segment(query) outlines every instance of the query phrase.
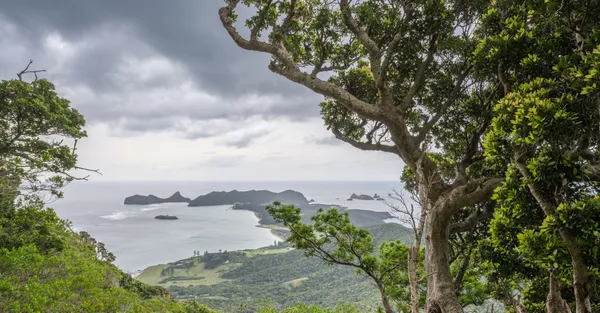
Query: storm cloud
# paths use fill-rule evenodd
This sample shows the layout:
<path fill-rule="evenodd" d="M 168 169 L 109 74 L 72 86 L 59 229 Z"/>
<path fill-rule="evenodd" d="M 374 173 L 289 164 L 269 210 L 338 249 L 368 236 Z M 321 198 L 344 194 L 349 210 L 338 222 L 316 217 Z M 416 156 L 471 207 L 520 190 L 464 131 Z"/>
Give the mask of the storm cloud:
<path fill-rule="evenodd" d="M 70 99 L 73 105 L 82 112 L 90 123 L 108 123 L 113 129 L 113 135 L 122 136 L 155 131 L 175 131 L 184 138 L 196 138 L 222 135 L 239 127 L 248 127 L 247 123 L 236 123 L 232 129 L 207 131 L 205 126 L 216 120 L 254 121 L 278 119 L 302 120 L 318 116 L 318 103 L 321 97 L 304 88 L 270 72 L 267 68 L 269 56 L 243 50 L 235 45 L 221 26 L 217 12 L 223 1 L 205 1 L 189 0 L 173 1 L 149 0 L 144 2 L 107 0 L 99 1 L 62 0 L 58 1 L 33 0 L 29 1 L 5 1 L 0 9 L 0 48 L 4 56 L 0 61 L 0 75 L 4 79 L 13 77 L 31 59 L 35 60 L 34 67 L 48 70 L 46 76 L 54 81 L 61 94 Z M 234 145 L 242 147 L 251 140 L 231 140 Z"/>
<path fill-rule="evenodd" d="M 247 51 L 236 46 L 220 23 L 217 12 L 224 0 L 147 0 L 141 1 L 17 0 L 1 2 L 0 8 L 0 79 L 12 79 L 33 59 L 32 69 L 45 69 L 41 76 L 52 81 L 61 96 L 67 98 L 86 118 L 89 137 L 78 144 L 79 161 L 83 166 L 101 169 L 103 175 L 93 179 L 118 180 L 267 180 L 396 179 L 402 165 L 395 156 L 365 153 L 335 139 L 324 126 L 319 114 L 321 96 L 268 70 L 269 55 Z M 241 7 L 238 29 L 244 34 L 243 19 L 251 13 Z"/>

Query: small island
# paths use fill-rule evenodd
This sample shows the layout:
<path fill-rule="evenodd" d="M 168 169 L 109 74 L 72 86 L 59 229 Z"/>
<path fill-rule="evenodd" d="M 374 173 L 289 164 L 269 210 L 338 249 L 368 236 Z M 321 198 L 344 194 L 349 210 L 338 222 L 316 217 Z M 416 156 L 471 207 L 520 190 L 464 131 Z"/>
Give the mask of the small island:
<path fill-rule="evenodd" d="M 376 199 L 368 195 L 363 195 L 365 194 L 358 195 L 353 193 L 348 200 L 348 201 L 355 200 L 374 200 Z"/>
<path fill-rule="evenodd" d="M 124 203 L 126 205 L 147 205 L 151 204 L 172 203 L 188 203 L 192 200 L 189 198 L 183 197 L 179 191 L 174 193 L 174 194 L 167 198 L 161 198 L 151 194 L 147 196 L 139 195 L 138 194 L 125 198 Z"/>
<path fill-rule="evenodd" d="M 162 215 L 155 216 L 155 219 L 164 220 L 178 220 L 178 217 L 177 216 L 163 215 Z"/>

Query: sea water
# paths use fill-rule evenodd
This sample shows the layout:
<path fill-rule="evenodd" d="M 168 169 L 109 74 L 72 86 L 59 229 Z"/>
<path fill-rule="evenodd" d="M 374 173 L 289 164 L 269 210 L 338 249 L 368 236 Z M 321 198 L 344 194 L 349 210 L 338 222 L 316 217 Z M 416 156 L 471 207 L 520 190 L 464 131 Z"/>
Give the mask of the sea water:
<path fill-rule="evenodd" d="M 188 207 L 186 203 L 171 203 L 148 205 L 123 205 L 124 198 L 136 194 L 146 195 L 151 194 L 165 198 L 179 190 L 184 196 L 192 199 L 212 191 L 226 191 L 267 190 L 278 192 L 289 189 L 301 192 L 309 199 L 314 199 L 316 203 L 335 204 L 353 209 L 363 209 L 375 211 L 390 211 L 389 207 L 382 201 L 346 201 L 352 193 L 373 195 L 376 193 L 385 198 L 393 189 L 402 190 L 401 182 L 249 182 L 73 182 L 64 189 L 65 197 L 49 204 L 56 212 L 59 217 L 71 221 L 75 231 L 86 231 L 108 248 L 116 257 L 115 264 L 123 270 L 131 272 L 141 270 L 152 265 L 171 262 L 192 256 L 194 251 L 207 251 L 251 249 L 271 245 L 277 238 L 268 229 L 257 227 L 258 220 L 252 212 L 231 210 L 229 205 L 201 207 Z M 156 220 L 155 215 L 176 215 L 179 220 Z"/>

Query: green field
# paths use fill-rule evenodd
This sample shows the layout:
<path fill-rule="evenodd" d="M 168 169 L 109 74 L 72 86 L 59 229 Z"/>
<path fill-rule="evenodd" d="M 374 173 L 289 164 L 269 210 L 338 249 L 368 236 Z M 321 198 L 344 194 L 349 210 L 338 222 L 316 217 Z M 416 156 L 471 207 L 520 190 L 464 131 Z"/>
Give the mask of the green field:
<path fill-rule="evenodd" d="M 242 265 L 242 263 L 233 263 L 229 262 L 225 264 L 221 264 L 215 268 L 207 269 L 204 262 L 198 257 L 187 258 L 174 263 L 187 264 L 186 268 L 174 268 L 172 273 L 164 276 L 162 272 L 173 264 L 161 264 L 148 267 L 139 274 L 136 279 L 147 284 L 165 287 L 176 286 L 205 285 L 212 285 L 227 281 L 222 275 L 229 272 Z M 294 250 L 290 247 L 282 248 L 265 248 L 239 251 L 249 258 L 259 255 L 266 255 L 284 253 Z"/>

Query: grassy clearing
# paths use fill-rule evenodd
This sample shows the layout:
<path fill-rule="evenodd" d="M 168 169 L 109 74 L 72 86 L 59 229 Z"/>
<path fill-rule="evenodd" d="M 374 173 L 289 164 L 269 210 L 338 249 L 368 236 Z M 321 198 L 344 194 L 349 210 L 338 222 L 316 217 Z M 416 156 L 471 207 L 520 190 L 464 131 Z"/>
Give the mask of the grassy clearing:
<path fill-rule="evenodd" d="M 137 278 L 138 280 L 151 285 L 157 285 L 165 287 L 169 287 L 174 285 L 178 286 L 201 285 L 212 285 L 227 281 L 226 279 L 220 278 L 222 274 L 242 265 L 238 263 L 231 263 L 223 265 L 213 269 L 205 269 L 205 264 L 201 262 L 197 262 L 187 269 L 175 268 L 173 273 L 166 276 L 161 276 L 161 271 L 169 266 L 164 264 L 149 267 L 142 272 Z"/>
<path fill-rule="evenodd" d="M 283 283 L 284 286 L 289 287 L 296 287 L 300 286 L 303 282 L 309 279 L 308 277 L 303 277 L 296 279 Z"/>
<path fill-rule="evenodd" d="M 293 250 L 293 248 L 291 247 L 285 247 L 287 248 L 275 249 L 263 249 L 247 250 L 243 251 L 246 255 L 247 257 L 251 257 L 259 255 L 265 255 L 274 254 L 285 253 Z"/>

